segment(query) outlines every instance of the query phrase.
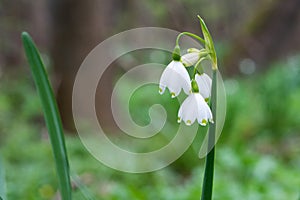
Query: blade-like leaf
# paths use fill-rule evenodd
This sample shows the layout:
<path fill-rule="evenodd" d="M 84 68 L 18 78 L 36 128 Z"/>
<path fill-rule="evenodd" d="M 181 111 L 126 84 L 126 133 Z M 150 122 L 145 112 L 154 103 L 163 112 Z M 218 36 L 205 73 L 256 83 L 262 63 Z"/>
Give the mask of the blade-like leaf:
<path fill-rule="evenodd" d="M 209 31 L 203 19 L 198 15 L 198 17 L 200 21 L 202 31 L 205 42 L 207 46 L 206 45 L 206 49 L 208 46 L 208 48 L 211 52 L 212 60 L 216 66 L 217 64 L 217 59 L 215 50 L 213 41 L 210 33 L 209 32 Z"/>
<path fill-rule="evenodd" d="M 22 39 L 24 48 L 31 70 L 38 93 L 40 97 L 44 113 L 46 124 L 48 129 L 53 151 L 59 183 L 61 194 L 63 200 L 71 200 L 71 188 L 69 171 L 69 167 L 67 155 L 62 127 L 61 122 L 53 92 L 49 82 L 48 77 L 43 64 L 39 53 L 34 43 L 28 33 L 22 32 Z"/>

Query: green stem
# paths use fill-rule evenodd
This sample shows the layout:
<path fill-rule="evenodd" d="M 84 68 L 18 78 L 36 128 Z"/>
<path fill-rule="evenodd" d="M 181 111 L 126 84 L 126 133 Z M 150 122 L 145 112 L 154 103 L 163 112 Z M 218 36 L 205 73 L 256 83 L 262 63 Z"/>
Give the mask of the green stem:
<path fill-rule="evenodd" d="M 202 195 L 201 200 L 211 200 L 212 198 L 213 181 L 214 171 L 214 167 L 215 147 L 215 141 L 216 125 L 217 121 L 216 116 L 217 102 L 217 70 L 213 70 L 212 90 L 211 97 L 211 108 L 214 120 L 214 123 L 211 123 L 209 129 L 208 141 L 208 145 L 207 147 L 209 152 L 207 156 L 206 155 L 206 160 L 204 176 L 202 190 Z M 210 150 L 211 146 L 213 148 Z"/>
<path fill-rule="evenodd" d="M 202 64 L 200 63 L 204 60 L 209 58 L 203 57 L 201 58 L 200 59 L 196 64 L 195 63 L 193 74 L 193 78 L 195 78 L 196 73 L 199 72 L 200 74 L 204 73 L 204 71 L 200 64 Z M 201 67 L 202 68 L 198 69 L 199 65 Z"/>
<path fill-rule="evenodd" d="M 188 32 L 184 32 L 180 33 L 177 37 L 176 41 L 176 45 L 179 45 L 179 40 L 181 36 L 186 35 L 187 35 L 196 39 L 201 43 L 204 45 L 205 45 L 205 40 L 198 36 L 192 33 Z"/>
<path fill-rule="evenodd" d="M 199 60 L 194 67 L 193 74 L 192 78 L 195 79 L 195 74 L 196 76 L 198 66 L 199 66 L 201 61 Z"/>

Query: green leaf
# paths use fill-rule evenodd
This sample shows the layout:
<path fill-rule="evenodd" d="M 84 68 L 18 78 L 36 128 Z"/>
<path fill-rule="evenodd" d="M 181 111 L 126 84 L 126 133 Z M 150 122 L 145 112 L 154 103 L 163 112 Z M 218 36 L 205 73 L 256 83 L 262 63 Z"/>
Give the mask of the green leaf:
<path fill-rule="evenodd" d="M 200 21 L 201 27 L 203 34 L 203 35 L 205 42 L 205 47 L 209 50 L 211 54 L 210 54 L 213 62 L 214 63 L 212 64 L 216 66 L 212 66 L 215 67 L 217 66 L 217 58 L 215 50 L 213 41 L 210 33 L 209 32 L 207 27 L 203 19 L 198 15 L 198 17 Z"/>
<path fill-rule="evenodd" d="M 0 157 L 0 200 L 4 200 L 8 199 L 6 197 L 6 184 L 5 173 L 4 164 L 3 164 L 1 156 Z"/>
<path fill-rule="evenodd" d="M 56 103 L 52 89 L 49 82 L 48 77 L 39 53 L 34 43 L 28 33 L 22 32 L 22 39 L 24 48 L 31 70 L 38 93 L 41 100 L 42 105 L 44 113 L 46 123 L 48 130 L 54 156 L 61 194 L 63 200 L 72 200 L 72 194 L 70 180 L 69 167 L 67 155 L 61 121 Z"/>

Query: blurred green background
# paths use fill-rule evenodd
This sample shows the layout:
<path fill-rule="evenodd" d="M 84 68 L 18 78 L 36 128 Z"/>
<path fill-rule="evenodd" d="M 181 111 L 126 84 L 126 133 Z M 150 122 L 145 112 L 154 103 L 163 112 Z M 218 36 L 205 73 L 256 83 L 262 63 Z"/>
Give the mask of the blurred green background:
<path fill-rule="evenodd" d="M 131 28 L 153 26 L 169 28 L 179 31 L 188 31 L 201 34 L 196 15 L 200 14 L 206 22 L 215 41 L 219 58 L 219 67 L 223 77 L 227 95 L 227 115 L 223 132 L 217 145 L 214 191 L 214 199 L 230 200 L 237 199 L 257 200 L 262 199 L 300 199 L 300 176 L 299 172 L 300 156 L 300 87 L 300 0 L 251 0 L 246 1 L 230 0 L 225 1 L 187 0 L 146 1 L 132 0 L 90 0 L 86 1 L 74 0 L 14 0 L 0 0 L 0 191 L 0 195 L 9 199 L 58 199 L 57 183 L 54 162 L 40 104 L 22 48 L 20 34 L 24 30 L 30 33 L 41 51 L 54 88 L 66 132 L 66 140 L 72 174 L 74 193 L 74 199 L 199 199 L 203 175 L 204 160 L 197 157 L 205 129 L 201 128 L 195 142 L 181 158 L 166 168 L 155 172 L 143 174 L 129 174 L 116 171 L 101 164 L 90 155 L 81 143 L 75 130 L 72 118 L 71 102 L 72 88 L 75 75 L 83 59 L 98 43 L 115 34 Z M 158 95 L 156 86 L 149 86 L 138 89 L 131 99 L 130 110 L 133 118 L 138 124 L 145 125 L 149 123 L 148 108 L 155 103 L 164 104 L 168 113 L 168 123 L 177 128 L 176 115 L 179 104 L 169 99 L 167 94 L 162 96 Z M 121 138 L 111 116 L 109 96 L 116 80 L 128 70 L 117 61 L 108 69 L 104 81 L 106 87 L 98 89 L 109 95 L 98 97 L 97 113 L 102 123 L 111 134 L 111 138 L 117 140 Z M 150 51 L 130 53 L 127 65 L 133 67 L 138 64 L 150 62 Z M 158 63 L 168 64 L 170 54 L 163 54 Z M 157 140 L 154 146 L 159 146 L 164 142 Z"/>

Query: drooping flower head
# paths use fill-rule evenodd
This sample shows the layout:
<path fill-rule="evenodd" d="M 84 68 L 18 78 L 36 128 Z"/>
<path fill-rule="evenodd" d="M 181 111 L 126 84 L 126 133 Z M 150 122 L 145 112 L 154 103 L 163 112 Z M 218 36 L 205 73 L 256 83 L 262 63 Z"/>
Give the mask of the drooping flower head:
<path fill-rule="evenodd" d="M 200 57 L 200 50 L 194 48 L 190 48 L 189 50 L 188 48 L 188 53 L 183 55 L 181 58 L 181 62 L 183 63 L 185 67 L 189 67 L 196 64 L 199 61 Z"/>
<path fill-rule="evenodd" d="M 208 51 L 205 49 L 199 49 L 201 50 L 194 48 L 190 48 L 186 51 L 188 52 L 181 57 L 181 61 L 184 65 L 186 67 L 194 66 L 196 68 L 199 66 L 197 65 L 201 63 L 200 62 L 206 59 L 208 59 Z"/>
<path fill-rule="evenodd" d="M 210 98 L 211 92 L 212 80 L 207 74 L 203 73 L 201 74 L 197 74 L 195 75 L 195 79 L 199 88 L 199 91 L 200 93 L 206 101 Z"/>
<path fill-rule="evenodd" d="M 186 125 L 192 125 L 195 121 L 197 118 L 197 122 L 201 125 L 205 127 L 208 122 L 213 122 L 213 118 L 212 113 L 208 105 L 203 98 L 200 93 L 191 93 L 184 101 L 180 107 L 178 113 L 178 124 L 182 121 L 184 121 Z"/>
<path fill-rule="evenodd" d="M 173 98 L 179 95 L 179 94 L 182 88 L 186 94 L 189 94 L 191 90 L 190 79 L 189 75 L 183 64 L 180 61 L 180 51 L 179 47 L 175 47 L 173 54 L 173 61 L 171 61 L 163 72 L 161 78 L 160 77 L 159 90 L 159 94 L 163 94 L 166 88 L 168 88 L 171 94 L 172 99 Z"/>

